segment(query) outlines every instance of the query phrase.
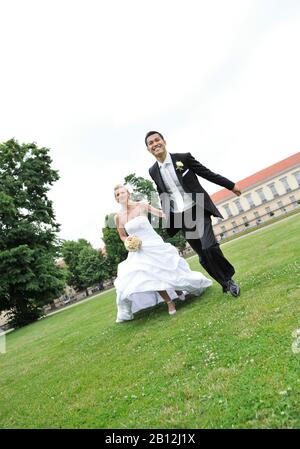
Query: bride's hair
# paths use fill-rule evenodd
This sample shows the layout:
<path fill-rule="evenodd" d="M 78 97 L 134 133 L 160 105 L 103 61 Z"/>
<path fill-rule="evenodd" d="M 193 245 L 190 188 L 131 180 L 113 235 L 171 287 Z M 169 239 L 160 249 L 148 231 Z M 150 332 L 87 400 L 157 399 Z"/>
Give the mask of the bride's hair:
<path fill-rule="evenodd" d="M 123 184 L 117 184 L 114 188 L 114 194 L 116 198 L 116 191 L 120 188 L 124 188 L 126 189 L 128 193 L 128 197 L 130 198 L 131 194 L 130 190 L 128 189 L 127 185 Z"/>
<path fill-rule="evenodd" d="M 122 184 L 117 184 L 116 186 L 115 184 L 114 191 L 115 191 L 120 188 L 123 187 L 127 188 L 126 187 L 126 186 Z"/>

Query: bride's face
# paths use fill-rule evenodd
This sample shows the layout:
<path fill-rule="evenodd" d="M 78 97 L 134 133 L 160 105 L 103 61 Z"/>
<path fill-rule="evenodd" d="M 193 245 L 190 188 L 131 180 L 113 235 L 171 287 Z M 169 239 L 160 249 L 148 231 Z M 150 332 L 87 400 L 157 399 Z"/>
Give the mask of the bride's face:
<path fill-rule="evenodd" d="M 124 187 L 119 187 L 115 192 L 115 197 L 117 202 L 121 204 L 126 204 L 128 200 L 129 194 L 126 188 Z"/>

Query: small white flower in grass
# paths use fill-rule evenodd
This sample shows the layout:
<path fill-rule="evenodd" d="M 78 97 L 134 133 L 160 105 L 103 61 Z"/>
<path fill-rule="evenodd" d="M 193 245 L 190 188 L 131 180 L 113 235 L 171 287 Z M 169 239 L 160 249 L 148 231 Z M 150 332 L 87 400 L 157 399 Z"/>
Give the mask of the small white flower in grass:
<path fill-rule="evenodd" d="M 300 336 L 300 329 L 297 329 L 293 331 L 292 335 L 295 339 L 296 338 Z"/>
<path fill-rule="evenodd" d="M 5 354 L 6 352 L 6 336 L 5 332 L 1 329 L 1 326 L 0 328 L 0 354 Z"/>
<path fill-rule="evenodd" d="M 300 329 L 297 329 L 292 332 L 292 337 L 295 338 L 295 339 L 292 344 L 292 352 L 295 353 L 295 354 L 300 352 Z"/>

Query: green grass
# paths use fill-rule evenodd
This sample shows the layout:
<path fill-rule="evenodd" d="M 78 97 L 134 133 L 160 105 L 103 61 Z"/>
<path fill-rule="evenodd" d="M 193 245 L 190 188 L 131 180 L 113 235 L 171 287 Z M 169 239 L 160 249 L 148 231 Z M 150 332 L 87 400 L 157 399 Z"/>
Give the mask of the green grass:
<path fill-rule="evenodd" d="M 7 354 L 0 354 L 0 428 L 190 428 L 300 428 L 300 355 L 292 351 L 293 331 L 300 327 L 300 215 L 255 233 L 224 245 L 221 249 L 237 269 L 235 278 L 242 287 L 242 295 L 237 299 L 223 294 L 216 283 L 199 298 L 192 298 L 177 305 L 178 314 L 170 318 L 164 305 L 138 314 L 133 322 L 115 324 L 116 311 L 114 291 L 110 291 L 7 335 Z M 193 270 L 201 269 L 195 256 L 189 261 Z"/>

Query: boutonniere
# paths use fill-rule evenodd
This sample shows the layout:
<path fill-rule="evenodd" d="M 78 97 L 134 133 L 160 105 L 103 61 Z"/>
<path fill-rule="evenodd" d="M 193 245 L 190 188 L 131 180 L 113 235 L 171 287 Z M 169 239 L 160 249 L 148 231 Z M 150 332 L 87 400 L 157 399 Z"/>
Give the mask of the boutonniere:
<path fill-rule="evenodd" d="M 176 170 L 182 171 L 184 168 L 184 164 L 180 161 L 176 161 Z"/>

